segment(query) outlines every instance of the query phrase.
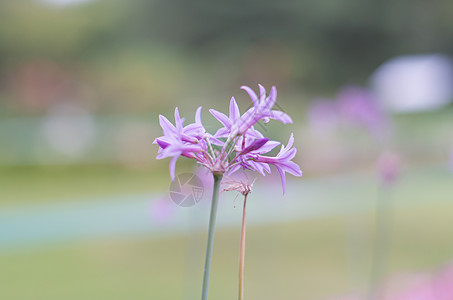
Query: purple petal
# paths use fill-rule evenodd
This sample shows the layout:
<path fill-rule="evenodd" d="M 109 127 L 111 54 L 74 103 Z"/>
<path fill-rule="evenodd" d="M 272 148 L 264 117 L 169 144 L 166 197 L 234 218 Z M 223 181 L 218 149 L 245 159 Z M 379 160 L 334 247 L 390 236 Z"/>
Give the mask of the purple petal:
<path fill-rule="evenodd" d="M 255 129 L 254 128 L 252 125 L 247 131 L 246 134 L 247 137 L 260 138 L 264 138 L 264 135 L 262 133 Z"/>
<path fill-rule="evenodd" d="M 175 168 L 176 162 L 179 156 L 176 156 L 172 158 L 169 165 L 170 175 L 170 176 L 173 182 L 175 178 Z"/>
<path fill-rule="evenodd" d="M 220 122 L 225 126 L 225 127 L 230 128 L 232 124 L 229 118 L 224 114 L 220 112 L 213 109 L 209 109 L 210 113 Z"/>
<path fill-rule="evenodd" d="M 221 128 L 220 127 L 214 135 L 215 138 L 227 138 L 229 136 L 230 132 L 230 130 L 224 127 Z"/>
<path fill-rule="evenodd" d="M 241 117 L 237 122 L 238 126 L 239 126 L 238 130 L 238 134 L 241 135 L 247 132 L 248 129 L 250 128 L 260 120 L 260 115 L 256 113 L 256 111 L 255 107 L 252 107 L 244 113 Z"/>
<path fill-rule="evenodd" d="M 202 106 L 199 106 L 196 111 L 195 118 L 195 123 L 201 126 L 202 126 L 201 115 Z"/>
<path fill-rule="evenodd" d="M 286 182 L 285 173 L 279 166 L 275 166 L 279 174 L 280 174 L 282 186 L 283 191 L 283 195 L 285 194 L 286 190 Z"/>
<path fill-rule="evenodd" d="M 159 122 L 161 127 L 163 131 L 164 136 L 170 136 L 175 135 L 177 131 L 176 130 L 175 126 L 164 116 L 163 115 L 159 115 Z"/>
<path fill-rule="evenodd" d="M 282 147 L 280 151 L 277 155 L 279 158 L 284 159 L 288 157 L 289 156 L 288 152 L 291 150 L 288 150 L 293 146 L 294 140 L 293 133 L 291 133 L 289 140 L 286 146 L 281 145 L 283 146 Z M 295 156 L 295 152 L 294 154 L 293 158 Z M 295 150 L 296 149 L 292 149 L 291 151 L 293 150 Z"/>
<path fill-rule="evenodd" d="M 267 100 L 268 102 L 266 106 L 270 109 L 273 107 L 276 101 L 277 97 L 277 90 L 275 86 L 274 85 L 271 89 L 269 96 Z"/>
<path fill-rule="evenodd" d="M 252 151 L 258 150 L 259 149 L 269 141 L 269 139 L 267 138 L 261 138 L 263 139 L 258 139 L 254 141 L 251 145 L 242 150 L 243 151 L 239 154 L 242 155 L 248 153 Z"/>
<path fill-rule="evenodd" d="M 294 137 L 293 133 L 291 133 L 288 143 L 286 146 L 286 148 L 289 148 L 293 146 L 294 141 Z"/>
<path fill-rule="evenodd" d="M 192 136 L 184 134 L 181 135 L 181 140 L 185 142 L 193 143 L 194 144 L 198 142 L 198 139 Z"/>
<path fill-rule="evenodd" d="M 159 157 L 158 159 L 166 158 L 167 157 L 178 156 L 180 155 L 182 151 L 181 151 L 180 147 L 171 145 L 167 147 L 158 155 Z"/>
<path fill-rule="evenodd" d="M 259 154 L 263 154 L 271 151 L 277 146 L 281 143 L 280 142 L 274 141 L 268 141 L 264 146 L 259 149 Z"/>
<path fill-rule="evenodd" d="M 259 162 L 253 161 L 248 161 L 255 169 L 259 169 L 262 171 L 260 172 L 263 176 L 267 175 L 263 172 L 266 171 L 267 173 L 271 173 L 271 171 L 270 166 L 266 163 Z"/>
<path fill-rule="evenodd" d="M 205 130 L 203 127 L 198 124 L 194 123 L 193 123 L 191 124 L 190 124 L 183 128 L 185 129 L 183 131 L 185 136 L 186 135 L 193 137 L 197 137 L 195 138 L 200 139 L 204 136 Z"/>
<path fill-rule="evenodd" d="M 271 173 L 271 169 L 269 165 L 266 163 L 259 163 L 263 166 L 264 170 L 265 170 L 270 174 Z"/>
<path fill-rule="evenodd" d="M 179 114 L 179 110 L 177 106 L 175 109 L 174 118 L 175 116 L 175 122 L 176 128 L 178 132 L 182 132 L 183 125 L 184 119 L 181 119 Z"/>
<path fill-rule="evenodd" d="M 266 89 L 260 84 L 258 84 L 260 92 L 260 101 L 264 101 L 266 97 Z"/>
<path fill-rule="evenodd" d="M 214 137 L 210 137 L 209 139 L 211 143 L 211 144 L 223 147 L 225 143 L 222 141 Z"/>
<path fill-rule="evenodd" d="M 238 164 L 236 165 L 232 168 L 230 170 L 228 173 L 228 175 L 230 175 L 237 171 L 242 167 L 240 166 L 242 165 Z"/>
<path fill-rule="evenodd" d="M 274 157 L 262 156 L 260 155 L 255 158 L 258 162 L 260 162 L 270 164 L 274 164 L 274 166 L 277 162 L 278 164 L 278 158 Z"/>
<path fill-rule="evenodd" d="M 259 101 L 256 94 L 250 87 L 246 86 L 241 86 L 241 90 L 242 89 L 247 92 L 251 99 L 255 107 L 258 107 L 259 105 Z"/>
<path fill-rule="evenodd" d="M 160 147 L 163 149 L 167 148 L 167 147 L 171 144 L 160 139 L 156 139 L 155 141 L 159 146 Z"/>
<path fill-rule="evenodd" d="M 195 152 L 201 152 L 207 149 L 202 149 L 201 147 L 197 145 L 193 145 L 187 144 L 188 145 L 183 145 L 179 148 L 180 150 L 181 151 L 185 153 Z"/>
<path fill-rule="evenodd" d="M 162 158 L 173 156 L 178 156 L 182 154 L 183 152 L 186 156 L 188 154 L 202 152 L 203 150 L 200 146 L 196 145 L 189 144 L 185 144 L 176 142 L 173 144 L 171 144 L 162 151 L 159 155 Z"/>
<path fill-rule="evenodd" d="M 281 111 L 273 110 L 272 110 L 270 114 L 270 118 L 279 121 L 284 124 L 292 124 L 293 122 L 292 118 L 287 114 Z"/>
<path fill-rule="evenodd" d="M 288 161 L 294 158 L 297 152 L 297 150 L 296 148 L 292 148 L 290 149 L 285 149 L 281 154 L 280 152 L 277 156 L 280 161 Z"/>
<path fill-rule="evenodd" d="M 284 163 L 284 164 L 286 171 L 287 172 L 295 176 L 301 177 L 303 173 L 302 172 L 299 165 L 294 162 L 290 161 L 288 161 Z"/>
<path fill-rule="evenodd" d="M 266 174 L 264 172 L 263 164 L 257 163 L 253 161 L 248 161 L 248 163 L 251 167 L 262 175 L 265 176 Z"/>
<path fill-rule="evenodd" d="M 238 119 L 239 119 L 240 115 L 239 106 L 238 108 L 237 102 L 236 102 L 234 97 L 232 97 L 230 101 L 229 114 L 231 115 L 229 116 L 231 121 L 234 122 Z"/>

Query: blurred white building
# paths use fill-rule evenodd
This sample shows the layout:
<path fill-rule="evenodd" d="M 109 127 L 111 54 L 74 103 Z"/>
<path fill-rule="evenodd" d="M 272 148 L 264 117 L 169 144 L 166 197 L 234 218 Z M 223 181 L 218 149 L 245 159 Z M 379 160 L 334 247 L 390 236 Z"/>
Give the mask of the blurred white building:
<path fill-rule="evenodd" d="M 371 76 L 371 86 L 374 93 L 384 108 L 393 112 L 406 112 L 425 111 L 438 109 L 450 103 L 453 99 L 453 64 L 449 57 L 439 54 L 429 54 L 427 55 L 418 55 L 402 56 L 394 58 L 386 62 L 377 69 Z"/>

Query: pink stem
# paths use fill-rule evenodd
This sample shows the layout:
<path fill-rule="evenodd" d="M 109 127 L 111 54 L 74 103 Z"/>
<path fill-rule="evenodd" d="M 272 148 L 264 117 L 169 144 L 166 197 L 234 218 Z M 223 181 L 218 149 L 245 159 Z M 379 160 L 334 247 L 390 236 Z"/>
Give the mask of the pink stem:
<path fill-rule="evenodd" d="M 244 197 L 243 215 L 242 222 L 241 234 L 240 245 L 239 268 L 239 300 L 243 300 L 244 298 L 244 271 L 245 249 L 246 227 L 246 211 L 247 193 Z"/>

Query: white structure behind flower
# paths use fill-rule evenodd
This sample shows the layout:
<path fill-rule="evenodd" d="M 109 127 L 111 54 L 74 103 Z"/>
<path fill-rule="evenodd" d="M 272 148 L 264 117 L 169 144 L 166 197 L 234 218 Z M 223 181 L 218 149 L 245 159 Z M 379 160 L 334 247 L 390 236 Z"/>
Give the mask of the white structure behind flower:
<path fill-rule="evenodd" d="M 371 76 L 371 84 L 373 92 L 384 108 L 390 111 L 399 113 L 404 112 L 426 111 L 438 109 L 450 103 L 453 99 L 453 66 L 450 58 L 440 54 L 431 54 L 427 55 L 418 55 L 402 56 L 394 58 L 386 62 L 377 69 Z"/>

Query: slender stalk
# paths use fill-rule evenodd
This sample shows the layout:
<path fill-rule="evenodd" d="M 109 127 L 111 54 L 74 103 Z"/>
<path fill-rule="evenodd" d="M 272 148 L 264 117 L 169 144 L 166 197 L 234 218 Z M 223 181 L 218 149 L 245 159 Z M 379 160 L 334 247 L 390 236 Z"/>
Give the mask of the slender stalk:
<path fill-rule="evenodd" d="M 213 248 L 216 218 L 218 204 L 220 183 L 222 179 L 222 175 L 214 174 L 214 183 L 212 201 L 211 205 L 211 209 L 208 232 L 206 253 L 204 269 L 202 289 L 202 293 L 201 300 L 207 300 L 208 298 L 209 280 L 210 276 L 211 264 Z"/>
<path fill-rule="evenodd" d="M 205 140 L 208 146 L 208 155 L 211 161 L 214 162 L 214 160 L 215 154 L 210 141 L 209 138 L 206 137 Z"/>
<path fill-rule="evenodd" d="M 246 209 L 247 195 L 246 193 L 244 197 L 243 214 L 241 232 L 240 246 L 239 265 L 239 300 L 243 300 L 244 298 L 244 269 L 245 251 L 246 229 Z"/>
<path fill-rule="evenodd" d="M 393 218 L 392 213 L 392 199 L 388 196 L 389 188 L 384 186 L 378 190 L 378 194 L 376 212 L 376 219 L 374 243 L 374 252 L 372 262 L 368 295 L 368 300 L 376 300 L 382 298 L 382 293 L 384 289 L 384 284 L 381 282 L 388 258 L 389 245 L 391 241 L 392 225 Z"/>

